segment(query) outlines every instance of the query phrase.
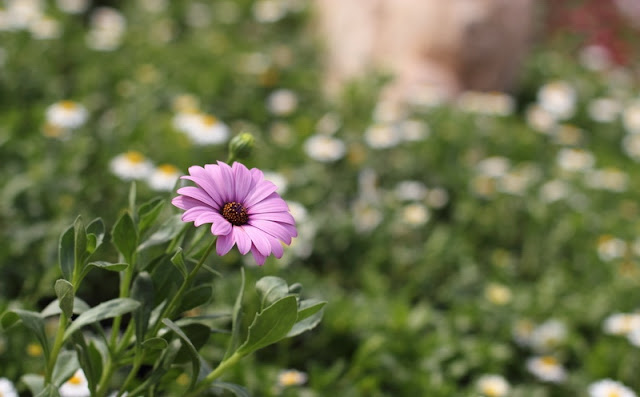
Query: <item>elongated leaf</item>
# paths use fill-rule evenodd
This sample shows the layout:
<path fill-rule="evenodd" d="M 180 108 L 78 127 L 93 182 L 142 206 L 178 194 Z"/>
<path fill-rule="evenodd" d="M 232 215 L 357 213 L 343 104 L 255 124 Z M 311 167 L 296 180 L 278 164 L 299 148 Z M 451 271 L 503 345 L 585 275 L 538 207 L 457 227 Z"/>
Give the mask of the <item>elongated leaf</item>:
<path fill-rule="evenodd" d="M 176 252 L 171 258 L 171 263 L 175 265 L 175 266 L 181 273 L 183 277 L 183 278 L 187 278 L 188 272 L 184 261 L 183 252 L 181 247 L 179 247 Z"/>
<path fill-rule="evenodd" d="M 75 265 L 74 271 L 80 271 L 75 269 L 80 266 L 84 263 L 85 256 L 87 249 L 87 237 L 85 227 L 83 222 L 81 216 L 78 216 L 74 223 L 74 255 Z"/>
<path fill-rule="evenodd" d="M 142 344 L 142 348 L 144 349 L 157 350 L 162 350 L 168 347 L 168 343 L 164 338 L 158 337 L 153 337 L 148 339 L 146 339 Z"/>
<path fill-rule="evenodd" d="M 19 309 L 14 309 L 5 313 L 0 321 L 5 329 L 16 323 L 20 319 L 25 326 L 33 332 L 41 345 L 42 346 L 45 359 L 48 360 L 50 352 L 48 341 L 45 331 L 44 318 L 41 314 L 37 312 Z"/>
<path fill-rule="evenodd" d="M 109 271 L 118 272 L 123 271 L 127 269 L 129 265 L 126 263 L 114 263 L 103 261 L 95 261 L 89 263 L 85 265 L 81 274 L 78 282 L 85 278 L 92 269 L 97 268 Z"/>
<path fill-rule="evenodd" d="M 50 316 L 57 315 L 61 313 L 59 302 L 57 299 L 50 303 L 44 308 L 40 314 L 45 318 Z M 80 298 L 74 296 L 73 307 L 73 314 L 80 314 L 85 311 L 90 309 L 90 306 Z"/>
<path fill-rule="evenodd" d="M 225 382 L 214 382 L 211 388 L 214 392 L 220 389 L 226 390 L 232 392 L 235 396 L 240 397 L 251 397 L 247 389 L 243 387 L 236 384 Z"/>
<path fill-rule="evenodd" d="M 245 275 L 244 268 L 241 268 L 241 283 L 240 287 L 234 306 L 232 314 L 232 334 L 230 342 L 224 357 L 225 359 L 229 357 L 236 349 L 240 343 L 240 326 L 242 318 L 242 303 L 244 294 L 245 286 Z"/>
<path fill-rule="evenodd" d="M 287 296 L 277 301 L 257 315 L 249 328 L 247 340 L 238 348 L 237 352 L 241 354 L 245 355 L 283 339 L 291 329 L 296 322 L 297 318 L 297 302 L 295 296 Z"/>
<path fill-rule="evenodd" d="M 153 223 L 159 215 L 164 205 L 165 200 L 161 198 L 156 198 L 147 202 L 140 206 L 138 213 L 138 228 L 141 236 Z"/>
<path fill-rule="evenodd" d="M 138 249 L 141 251 L 152 246 L 164 243 L 174 238 L 181 230 L 186 225 L 182 222 L 180 214 L 175 216 L 171 217 L 155 232 L 151 236 L 141 243 Z"/>
<path fill-rule="evenodd" d="M 59 263 L 63 277 L 67 280 L 71 282 L 74 268 L 74 247 L 75 237 L 74 226 L 71 226 L 64 231 L 59 240 L 58 253 Z"/>
<path fill-rule="evenodd" d="M 267 276 L 260 279 L 256 284 L 256 288 L 261 300 L 261 309 L 269 306 L 273 303 L 289 294 L 289 288 L 286 281 L 278 277 L 271 276 Z"/>
<path fill-rule="evenodd" d="M 192 378 L 190 384 L 189 389 L 192 389 L 195 385 L 197 381 L 197 376 L 199 372 L 200 366 L 200 357 L 196 349 L 189 338 L 183 332 L 178 326 L 169 319 L 165 318 L 162 321 L 166 326 L 178 335 L 178 336 L 187 347 L 191 357 L 192 363 Z"/>
<path fill-rule="evenodd" d="M 132 256 L 135 251 L 138 244 L 138 237 L 134 222 L 129 213 L 125 212 L 120 217 L 114 226 L 112 232 L 112 240 L 117 249 L 124 257 L 128 263 L 131 263 Z"/>
<path fill-rule="evenodd" d="M 213 294 L 213 288 L 208 285 L 203 285 L 195 288 L 191 289 L 185 293 L 184 297 L 180 306 L 179 313 L 185 312 L 194 308 L 205 304 L 210 301 Z"/>
<path fill-rule="evenodd" d="M 49 384 L 44 387 L 45 388 L 39 392 L 35 397 L 60 397 L 60 395 L 58 391 L 58 388 L 51 384 Z"/>
<path fill-rule="evenodd" d="M 81 314 L 67 329 L 64 335 L 65 340 L 74 332 L 78 330 L 82 327 L 105 319 L 110 318 L 131 312 L 139 307 L 141 303 L 129 298 L 117 298 L 100 304 Z"/>
<path fill-rule="evenodd" d="M 76 352 L 68 350 L 64 350 L 59 353 L 53 372 L 52 381 L 58 387 L 73 375 L 76 370 L 80 367 Z"/>
<path fill-rule="evenodd" d="M 153 283 L 150 275 L 146 272 L 141 272 L 135 279 L 132 287 L 131 296 L 132 298 L 140 303 L 140 307 L 134 311 L 133 316 L 135 324 L 136 343 L 142 343 L 149 324 L 149 320 L 153 309 L 155 293 Z"/>
<path fill-rule="evenodd" d="M 73 285 L 65 279 L 60 279 L 55 282 L 54 289 L 56 294 L 58 298 L 60 308 L 67 318 L 71 318 L 73 313 L 74 301 L 74 294 Z"/>

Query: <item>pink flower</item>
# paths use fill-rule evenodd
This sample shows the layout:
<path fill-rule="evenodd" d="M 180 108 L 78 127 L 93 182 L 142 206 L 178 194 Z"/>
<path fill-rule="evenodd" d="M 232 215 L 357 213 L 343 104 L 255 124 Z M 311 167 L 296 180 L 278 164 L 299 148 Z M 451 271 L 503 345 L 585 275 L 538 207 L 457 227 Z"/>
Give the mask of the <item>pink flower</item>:
<path fill-rule="evenodd" d="M 276 185 L 264 179 L 263 172 L 255 168 L 250 170 L 241 163 L 234 162 L 232 166 L 218 160 L 217 164 L 208 164 L 203 167 L 193 166 L 189 168 L 189 176 L 181 177 L 197 183 L 197 187 L 184 187 L 177 190 L 178 196 L 171 201 L 173 205 L 185 211 L 181 219 L 186 222 L 194 221 L 196 227 L 206 223 L 212 223 L 211 232 L 218 237 L 216 248 L 218 255 L 226 255 L 235 244 L 242 255 L 251 251 L 257 263 L 262 266 L 267 256 L 271 254 L 280 259 L 283 254 L 282 242 L 288 245 L 297 234 L 294 220 L 285 201 L 276 192 Z"/>

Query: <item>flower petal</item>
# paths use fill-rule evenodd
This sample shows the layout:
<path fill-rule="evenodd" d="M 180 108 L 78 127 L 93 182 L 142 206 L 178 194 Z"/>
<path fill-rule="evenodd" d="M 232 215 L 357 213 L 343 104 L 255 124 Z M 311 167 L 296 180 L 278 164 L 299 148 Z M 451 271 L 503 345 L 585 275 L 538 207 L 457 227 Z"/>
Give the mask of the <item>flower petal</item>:
<path fill-rule="evenodd" d="M 230 233 L 229 234 L 221 236 L 219 236 L 216 245 L 216 249 L 218 256 L 222 256 L 226 254 L 230 251 L 233 246 L 235 241 L 234 240 L 233 235 L 234 234 Z"/>
<path fill-rule="evenodd" d="M 219 161 L 217 162 L 220 171 L 221 185 L 218 186 L 221 190 L 221 195 L 223 198 L 225 203 L 236 201 L 235 194 L 235 183 L 232 170 L 230 166 L 224 162 Z"/>
<path fill-rule="evenodd" d="M 266 259 L 266 256 L 261 254 L 256 248 L 254 245 L 251 250 L 252 254 L 258 265 L 262 266 L 264 263 Z"/>
<path fill-rule="evenodd" d="M 211 227 L 211 230 L 212 234 L 219 236 L 225 236 L 231 234 L 233 228 L 231 223 L 229 222 L 225 219 L 221 217 L 218 221 L 213 223 Z"/>
<path fill-rule="evenodd" d="M 266 212 L 262 213 L 257 213 L 250 216 L 250 224 L 252 220 L 264 220 L 271 221 L 293 225 L 295 225 L 295 221 L 292 215 L 288 212 L 275 212 L 269 213 Z"/>
<path fill-rule="evenodd" d="M 236 243 L 238 247 L 239 252 L 243 255 L 249 252 L 251 248 L 252 242 L 250 238 L 242 226 L 235 226 L 233 231 Z"/>
<path fill-rule="evenodd" d="M 253 186 L 253 179 L 250 172 L 243 164 L 234 161 L 232 168 L 234 172 L 235 176 L 235 201 L 245 204 L 245 199 L 247 195 L 251 193 Z"/>
<path fill-rule="evenodd" d="M 284 200 L 275 192 L 269 195 L 268 197 L 252 206 L 247 206 L 247 212 L 249 215 L 257 213 L 270 212 L 288 212 L 289 210 L 288 206 Z"/>
<path fill-rule="evenodd" d="M 267 256 L 271 253 L 271 245 L 264 232 L 252 226 L 248 225 L 243 225 L 243 228 L 251 240 L 253 245 L 262 255 Z"/>
<path fill-rule="evenodd" d="M 279 259 L 282 257 L 284 250 L 281 242 L 272 236 L 267 236 L 268 239 L 271 245 L 271 249 L 274 256 Z"/>
<path fill-rule="evenodd" d="M 286 243 L 288 246 L 291 242 L 291 238 L 297 236 L 297 232 L 295 226 L 286 224 L 282 224 L 265 220 L 258 220 L 252 219 L 249 224 L 256 227 L 262 231 L 271 235 Z"/>
<path fill-rule="evenodd" d="M 194 221 L 200 216 L 211 212 L 211 209 L 209 207 L 201 206 L 195 206 L 197 207 L 192 207 L 186 210 L 181 219 L 186 222 Z"/>
<path fill-rule="evenodd" d="M 177 190 L 177 193 L 187 197 L 190 197 L 203 203 L 213 208 L 218 209 L 219 207 L 215 200 L 207 193 L 204 189 L 196 187 L 189 186 L 187 187 L 183 187 Z"/>
<path fill-rule="evenodd" d="M 223 205 L 222 198 L 220 194 L 220 188 L 216 186 L 215 182 L 212 177 L 211 172 L 206 167 L 204 168 L 197 166 L 193 166 L 189 168 L 190 176 L 183 176 L 182 179 L 186 179 L 194 182 L 204 190 L 219 206 Z"/>
<path fill-rule="evenodd" d="M 277 190 L 277 186 L 269 181 L 262 181 L 256 185 L 252 192 L 246 198 L 244 202 L 245 206 L 250 207 L 265 199 Z"/>

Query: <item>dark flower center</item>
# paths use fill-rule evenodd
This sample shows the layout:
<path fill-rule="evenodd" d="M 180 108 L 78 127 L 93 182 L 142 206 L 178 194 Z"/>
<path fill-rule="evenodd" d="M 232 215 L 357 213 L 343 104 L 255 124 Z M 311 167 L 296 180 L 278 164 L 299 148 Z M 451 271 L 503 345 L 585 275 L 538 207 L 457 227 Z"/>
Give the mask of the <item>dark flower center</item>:
<path fill-rule="evenodd" d="M 236 202 L 229 202 L 224 205 L 221 212 L 222 216 L 232 224 L 236 226 L 245 225 L 248 221 L 248 215 L 245 207 L 240 204 Z"/>

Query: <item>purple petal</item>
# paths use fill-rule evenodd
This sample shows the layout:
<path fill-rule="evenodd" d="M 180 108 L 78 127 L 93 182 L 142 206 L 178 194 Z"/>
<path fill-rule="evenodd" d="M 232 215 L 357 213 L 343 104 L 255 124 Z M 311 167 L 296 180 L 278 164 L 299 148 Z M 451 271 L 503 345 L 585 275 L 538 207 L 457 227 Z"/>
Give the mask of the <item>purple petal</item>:
<path fill-rule="evenodd" d="M 251 251 L 255 260 L 256 260 L 257 264 L 261 266 L 263 265 L 266 259 L 266 256 L 262 255 L 255 247 L 252 247 Z"/>
<path fill-rule="evenodd" d="M 267 256 L 271 253 L 271 245 L 264 232 L 252 226 L 248 225 L 243 225 L 243 229 L 251 240 L 253 245 L 262 255 Z"/>
<path fill-rule="evenodd" d="M 199 215 L 194 221 L 194 226 L 198 227 L 199 226 L 206 223 L 213 223 L 219 220 L 220 215 L 214 212 L 210 211 L 209 212 Z"/>
<path fill-rule="evenodd" d="M 264 180 L 264 175 L 262 171 L 260 169 L 256 168 L 252 168 L 250 171 L 252 177 L 256 184 L 263 180 Z"/>
<path fill-rule="evenodd" d="M 211 229 L 212 234 L 219 236 L 223 236 L 230 235 L 233 229 L 232 224 L 223 218 L 221 217 L 223 219 L 220 219 L 214 223 L 212 224 Z"/>
<path fill-rule="evenodd" d="M 269 181 L 262 181 L 256 185 L 252 193 L 247 196 L 244 202 L 245 206 L 249 207 L 254 205 L 263 200 L 273 193 L 277 190 L 277 186 Z"/>
<path fill-rule="evenodd" d="M 265 220 L 288 224 L 295 225 L 295 221 L 292 215 L 288 212 L 278 212 L 268 213 L 260 213 L 252 214 L 250 218 L 251 221 L 256 220 Z"/>
<path fill-rule="evenodd" d="M 220 183 L 219 187 L 220 191 L 225 203 L 236 201 L 235 194 L 235 183 L 232 169 L 228 164 L 218 161 L 217 163 L 219 167 L 220 173 Z"/>
<path fill-rule="evenodd" d="M 239 252 L 243 255 L 247 253 L 251 249 L 252 243 L 251 239 L 245 231 L 243 226 L 238 226 L 233 228 L 233 231 L 236 243 L 238 247 Z"/>
<path fill-rule="evenodd" d="M 247 206 L 247 211 L 249 215 L 257 213 L 272 212 L 288 212 L 289 209 L 286 203 L 278 194 L 274 192 L 266 198 L 252 206 Z"/>
<path fill-rule="evenodd" d="M 252 219 L 249 223 L 250 225 L 254 226 L 262 231 L 271 235 L 279 239 L 284 242 L 288 245 L 291 243 L 291 238 L 297 236 L 297 232 L 295 226 L 290 225 L 286 224 L 281 224 L 274 222 L 263 220 L 256 220 Z"/>
<path fill-rule="evenodd" d="M 194 221 L 200 216 L 211 212 L 211 208 L 203 206 L 199 206 L 197 207 L 193 207 L 186 210 L 181 219 L 186 222 Z"/>
<path fill-rule="evenodd" d="M 211 172 L 205 168 L 194 166 L 189 168 L 190 176 L 185 176 L 181 178 L 186 179 L 193 181 L 205 191 L 219 206 L 223 205 L 222 199 L 219 191 L 220 189 L 215 184 L 211 176 Z"/>
<path fill-rule="evenodd" d="M 233 246 L 235 241 L 234 240 L 233 235 L 234 234 L 230 233 L 229 234 L 221 236 L 219 236 L 216 245 L 216 249 L 218 256 L 222 256 L 226 254 L 230 251 Z"/>
<path fill-rule="evenodd" d="M 284 250 L 282 245 L 280 241 L 279 241 L 275 238 L 271 236 L 267 236 L 268 239 L 270 243 L 272 252 L 275 257 L 279 259 L 282 257 Z"/>
<path fill-rule="evenodd" d="M 236 201 L 240 203 L 244 203 L 247 196 L 252 191 L 253 183 L 253 179 L 250 172 L 243 164 L 234 161 L 232 168 L 235 174 L 235 195 Z"/>
<path fill-rule="evenodd" d="M 177 193 L 187 197 L 190 197 L 203 203 L 215 209 L 219 209 L 219 205 L 204 189 L 190 186 L 188 187 L 183 187 L 177 190 Z"/>

